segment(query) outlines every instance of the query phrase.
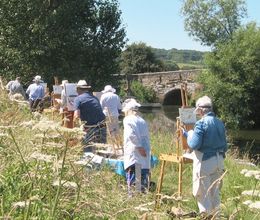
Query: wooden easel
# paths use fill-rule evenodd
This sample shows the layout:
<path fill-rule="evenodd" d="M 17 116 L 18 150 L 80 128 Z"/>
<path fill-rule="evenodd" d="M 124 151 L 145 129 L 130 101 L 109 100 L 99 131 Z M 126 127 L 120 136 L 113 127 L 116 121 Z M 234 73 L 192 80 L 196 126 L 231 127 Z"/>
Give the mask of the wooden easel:
<path fill-rule="evenodd" d="M 193 128 L 194 124 L 184 124 L 180 121 L 180 117 L 177 117 L 176 120 L 177 127 L 176 132 L 176 153 L 170 154 L 162 154 L 158 157 L 162 162 L 160 170 L 160 173 L 157 185 L 155 201 L 155 209 L 157 209 L 160 207 L 161 197 L 161 192 L 164 175 L 164 173 L 166 162 L 173 162 L 178 164 L 178 197 L 181 197 L 182 193 L 182 181 L 184 164 L 191 163 L 192 163 L 192 160 L 185 157 L 183 157 L 183 151 L 184 151 L 188 150 L 188 146 L 187 143 L 186 138 L 183 137 L 181 127 L 183 127 L 187 130 L 189 130 Z M 185 85 L 181 85 L 181 92 L 182 108 L 187 108 L 188 106 L 187 88 L 187 84 L 183 84 Z"/>
<path fill-rule="evenodd" d="M 54 120 L 54 114 L 56 110 L 56 112 L 58 111 L 58 107 L 57 106 L 59 105 L 57 101 L 54 99 L 59 99 L 62 97 L 58 94 L 54 94 L 54 93 L 52 90 L 51 97 L 51 106 L 52 120 Z M 54 85 L 57 85 L 55 86 L 59 85 L 58 77 L 55 76 L 54 79 Z"/>

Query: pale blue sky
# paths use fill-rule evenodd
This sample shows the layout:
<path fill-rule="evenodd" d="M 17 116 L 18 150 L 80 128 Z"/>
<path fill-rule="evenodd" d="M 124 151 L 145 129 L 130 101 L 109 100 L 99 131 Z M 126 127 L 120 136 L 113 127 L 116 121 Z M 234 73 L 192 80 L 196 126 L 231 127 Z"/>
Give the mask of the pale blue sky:
<path fill-rule="evenodd" d="M 201 46 L 200 43 L 193 40 L 184 29 L 184 19 L 180 13 L 181 5 L 182 4 L 180 0 L 118 0 L 120 5 L 120 9 L 122 12 L 122 19 L 127 31 L 128 44 L 135 42 L 143 42 L 152 47 L 157 48 L 169 49 L 173 48 L 198 50 L 202 51 L 211 50 L 207 47 Z M 244 22 L 252 21 L 256 21 L 259 27 L 260 23 L 260 0 L 245 0 L 247 5 L 248 15 Z"/>

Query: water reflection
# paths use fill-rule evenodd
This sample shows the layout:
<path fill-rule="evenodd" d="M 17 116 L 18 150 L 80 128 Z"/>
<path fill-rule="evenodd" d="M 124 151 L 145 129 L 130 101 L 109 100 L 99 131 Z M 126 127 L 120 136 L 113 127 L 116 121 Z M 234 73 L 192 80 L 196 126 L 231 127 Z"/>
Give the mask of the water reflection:
<path fill-rule="evenodd" d="M 179 114 L 178 109 L 181 106 L 166 105 L 168 106 L 161 106 L 161 108 L 141 108 L 140 111 L 141 112 L 144 119 L 148 122 L 149 126 L 150 127 L 155 131 L 160 131 L 173 133 L 176 129 L 176 118 Z"/>

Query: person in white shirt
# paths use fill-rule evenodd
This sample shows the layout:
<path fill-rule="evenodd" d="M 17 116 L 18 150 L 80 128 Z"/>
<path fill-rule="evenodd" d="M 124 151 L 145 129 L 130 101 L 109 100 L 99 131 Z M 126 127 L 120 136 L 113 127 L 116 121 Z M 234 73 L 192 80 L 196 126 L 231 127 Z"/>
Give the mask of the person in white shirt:
<path fill-rule="evenodd" d="M 135 99 L 131 98 L 126 100 L 123 104 L 123 109 L 121 110 L 125 113 L 125 117 L 123 121 L 124 131 L 124 168 L 126 172 L 127 183 L 128 185 L 128 189 L 134 184 L 135 180 L 135 165 L 141 166 L 141 183 L 142 189 L 149 187 L 149 176 L 151 165 L 150 163 L 151 159 L 151 155 L 150 142 L 149 131 L 148 126 L 144 119 L 138 114 L 138 108 L 140 105 Z"/>
<path fill-rule="evenodd" d="M 104 93 L 101 95 L 100 102 L 101 106 L 106 117 L 108 134 L 112 135 L 110 136 L 112 137 L 116 137 L 119 133 L 119 122 L 118 118 L 122 108 L 119 96 L 116 93 L 115 95 L 116 90 L 110 85 L 107 85 L 103 88 L 105 89 L 101 92 Z"/>

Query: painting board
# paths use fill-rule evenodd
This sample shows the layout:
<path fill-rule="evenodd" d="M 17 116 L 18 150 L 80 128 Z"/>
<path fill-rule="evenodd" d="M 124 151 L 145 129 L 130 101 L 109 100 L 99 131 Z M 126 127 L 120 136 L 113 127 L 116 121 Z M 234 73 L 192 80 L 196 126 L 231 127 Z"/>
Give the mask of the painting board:
<path fill-rule="evenodd" d="M 65 88 L 65 92 L 67 99 L 67 105 L 68 111 L 72 111 L 76 110 L 74 108 L 74 100 L 78 95 L 76 88 L 77 83 L 66 83 L 64 87 Z"/>
<path fill-rule="evenodd" d="M 195 111 L 194 113 L 195 108 L 179 108 L 179 112 L 180 122 L 184 124 L 195 124 L 196 122 L 196 116 Z"/>
<path fill-rule="evenodd" d="M 53 94 L 57 95 L 55 94 L 57 94 L 61 95 L 62 87 L 63 86 L 57 85 L 53 85 Z"/>

